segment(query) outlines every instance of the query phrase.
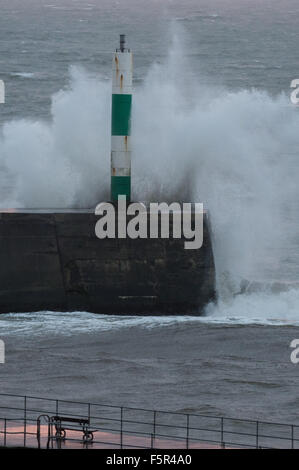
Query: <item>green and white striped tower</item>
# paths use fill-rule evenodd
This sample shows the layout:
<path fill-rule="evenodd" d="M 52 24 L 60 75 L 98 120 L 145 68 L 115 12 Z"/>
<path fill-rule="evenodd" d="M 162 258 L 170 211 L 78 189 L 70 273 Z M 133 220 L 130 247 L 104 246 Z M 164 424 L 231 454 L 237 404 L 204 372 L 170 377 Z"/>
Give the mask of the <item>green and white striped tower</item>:
<path fill-rule="evenodd" d="M 133 61 L 131 51 L 125 47 L 125 35 L 120 35 L 120 48 L 116 50 L 113 59 L 112 99 L 112 115 L 111 138 L 111 201 L 117 201 L 120 195 L 125 196 L 130 202 L 131 194 L 131 154 L 130 135 L 131 117 L 132 95 Z"/>

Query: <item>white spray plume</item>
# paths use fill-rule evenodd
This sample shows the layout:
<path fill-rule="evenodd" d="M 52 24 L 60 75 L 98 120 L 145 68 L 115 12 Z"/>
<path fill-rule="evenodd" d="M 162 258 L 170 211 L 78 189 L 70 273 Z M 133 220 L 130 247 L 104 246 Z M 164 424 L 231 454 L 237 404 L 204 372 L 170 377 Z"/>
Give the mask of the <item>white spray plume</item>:
<path fill-rule="evenodd" d="M 50 123 L 24 120 L 6 123 L 3 127 L 2 139 L 0 141 L 0 157 L 3 170 L 2 181 L 8 179 L 9 183 L 6 194 L 2 195 L 2 207 L 40 208 L 92 207 L 98 198 L 106 198 L 109 185 L 109 170 L 110 124 L 109 120 L 110 108 L 110 87 L 108 82 L 99 83 L 84 71 L 79 68 L 72 67 L 70 71 L 70 84 L 69 88 L 54 95 L 51 109 L 52 119 Z"/>

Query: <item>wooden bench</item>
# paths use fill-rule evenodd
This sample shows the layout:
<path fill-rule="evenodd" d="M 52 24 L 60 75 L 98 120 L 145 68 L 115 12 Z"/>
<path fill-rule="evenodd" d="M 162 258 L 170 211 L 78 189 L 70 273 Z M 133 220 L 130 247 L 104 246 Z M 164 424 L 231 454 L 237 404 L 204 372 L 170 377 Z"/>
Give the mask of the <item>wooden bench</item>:
<path fill-rule="evenodd" d="M 66 429 L 73 431 L 78 431 L 83 433 L 83 442 L 92 442 L 94 437 L 93 433 L 90 429 L 90 420 L 81 418 L 72 417 L 68 417 L 55 415 L 51 417 L 51 422 L 55 427 L 55 435 L 56 439 L 60 439 L 61 440 L 65 439 L 66 435 Z M 72 424 L 80 426 L 80 428 L 71 427 L 67 427 L 67 424 Z"/>

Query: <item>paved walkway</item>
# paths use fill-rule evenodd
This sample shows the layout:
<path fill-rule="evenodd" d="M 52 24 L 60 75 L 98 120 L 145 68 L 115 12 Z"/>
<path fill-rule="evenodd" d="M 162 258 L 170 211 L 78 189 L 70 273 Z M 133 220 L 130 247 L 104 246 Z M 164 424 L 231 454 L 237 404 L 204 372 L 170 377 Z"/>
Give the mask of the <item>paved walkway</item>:
<path fill-rule="evenodd" d="M 122 437 L 122 447 L 120 433 L 116 432 L 112 432 L 98 431 L 94 432 L 94 442 L 85 444 L 82 439 L 82 432 L 73 430 L 66 430 L 66 439 L 61 441 L 54 439 L 50 441 L 50 448 L 63 448 L 67 449 L 76 448 L 101 449 L 131 449 L 136 448 L 183 449 L 187 448 L 186 440 L 171 438 L 155 438 L 152 443 L 152 436 L 139 436 L 124 433 Z M 6 430 L 6 440 L 4 434 L 4 428 L 1 426 L 0 442 L 0 446 L 17 447 L 24 447 L 24 425 L 16 422 L 8 422 Z M 26 439 L 25 441 L 26 447 L 38 447 L 37 434 L 37 424 L 26 424 Z M 219 449 L 222 447 L 217 444 L 194 442 L 189 442 L 189 449 Z M 47 444 L 48 429 L 48 425 L 41 425 L 40 429 L 41 433 L 41 448 L 46 448 Z"/>

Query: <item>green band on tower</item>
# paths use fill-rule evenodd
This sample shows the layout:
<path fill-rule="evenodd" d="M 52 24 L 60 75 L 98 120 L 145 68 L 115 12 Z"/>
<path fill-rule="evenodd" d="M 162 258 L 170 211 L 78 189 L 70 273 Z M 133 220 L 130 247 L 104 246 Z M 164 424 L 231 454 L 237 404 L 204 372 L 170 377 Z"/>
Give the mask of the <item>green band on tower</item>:
<path fill-rule="evenodd" d="M 129 176 L 112 176 L 111 179 L 111 197 L 112 201 L 117 201 L 119 195 L 125 195 L 128 202 L 129 200 L 130 202 L 131 194 L 131 177 Z"/>
<path fill-rule="evenodd" d="M 130 135 L 131 117 L 132 95 L 112 94 L 112 136 L 123 136 Z"/>

